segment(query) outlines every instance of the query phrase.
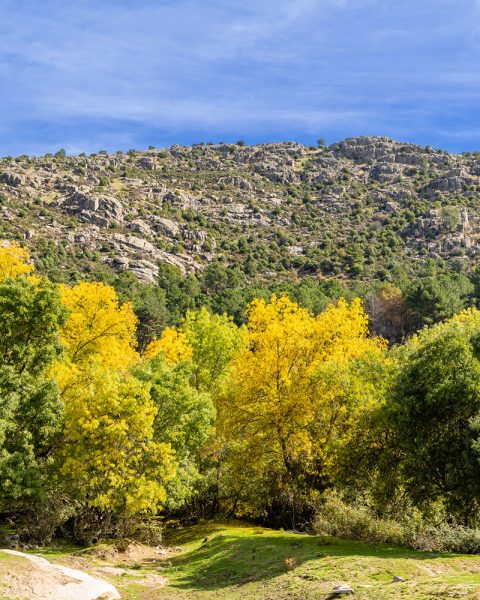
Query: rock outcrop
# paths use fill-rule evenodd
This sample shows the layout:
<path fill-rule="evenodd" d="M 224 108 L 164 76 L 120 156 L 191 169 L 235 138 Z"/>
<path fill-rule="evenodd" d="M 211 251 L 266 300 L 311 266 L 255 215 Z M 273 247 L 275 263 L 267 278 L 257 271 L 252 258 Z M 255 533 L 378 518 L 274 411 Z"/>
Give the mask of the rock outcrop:
<path fill-rule="evenodd" d="M 58 207 L 62 210 L 77 217 L 78 221 L 97 225 L 101 227 L 108 227 L 122 223 L 123 219 L 123 211 L 121 203 L 115 198 L 97 194 L 91 194 L 75 191 L 59 202 Z"/>

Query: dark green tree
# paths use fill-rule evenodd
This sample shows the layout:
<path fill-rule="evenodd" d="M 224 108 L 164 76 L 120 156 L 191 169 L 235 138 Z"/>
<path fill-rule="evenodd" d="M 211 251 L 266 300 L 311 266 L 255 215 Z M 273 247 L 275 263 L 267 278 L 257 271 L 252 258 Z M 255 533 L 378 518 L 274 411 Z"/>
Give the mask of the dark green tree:
<path fill-rule="evenodd" d="M 415 343 L 400 356 L 400 370 L 393 387 L 392 394 L 387 410 L 389 423 L 395 432 L 395 444 L 403 456 L 398 467 L 402 473 L 407 494 L 418 507 L 426 507 L 438 500 L 442 500 L 450 512 L 467 524 L 473 523 L 480 504 L 480 455 L 478 449 L 478 427 L 480 411 L 480 363 L 477 357 L 476 345 L 460 325 L 453 321 L 425 333 L 419 346 Z"/>
<path fill-rule="evenodd" d="M 474 288 L 472 282 L 464 275 L 457 273 L 443 274 L 416 279 L 405 289 L 405 300 L 408 311 L 409 328 L 412 332 L 426 325 L 430 325 L 449 318 L 458 313 L 470 304 Z"/>
<path fill-rule="evenodd" d="M 162 331 L 167 325 L 172 324 L 172 319 L 169 311 L 167 307 L 166 291 L 156 285 L 140 283 L 131 272 L 121 274 L 114 280 L 113 284 L 122 302 L 128 301 L 132 302 L 135 313 L 139 320 L 137 331 L 137 337 L 139 344 L 139 349 L 143 350 L 153 338 L 160 336 Z"/>

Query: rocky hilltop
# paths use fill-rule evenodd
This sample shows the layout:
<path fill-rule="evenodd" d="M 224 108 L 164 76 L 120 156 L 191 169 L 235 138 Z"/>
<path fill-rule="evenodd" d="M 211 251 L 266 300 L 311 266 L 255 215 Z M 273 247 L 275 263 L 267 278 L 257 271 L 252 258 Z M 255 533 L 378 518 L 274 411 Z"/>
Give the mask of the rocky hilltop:
<path fill-rule="evenodd" d="M 412 273 L 430 258 L 446 269 L 471 269 L 480 250 L 480 154 L 453 155 L 444 151 L 391 140 L 384 137 L 350 138 L 327 147 L 310 147 L 290 142 L 249 146 L 238 144 L 198 144 L 191 147 L 173 146 L 169 149 L 70 156 L 64 154 L 0 159 L 0 190 L 1 238 L 26 240 L 41 271 L 54 272 L 57 278 L 71 278 L 80 272 L 131 271 L 142 281 L 154 282 L 160 264 L 169 263 L 184 273 L 201 270 L 215 259 L 240 267 L 250 278 L 293 277 L 304 274 L 372 279 L 387 277 L 389 270 L 400 267 Z"/>

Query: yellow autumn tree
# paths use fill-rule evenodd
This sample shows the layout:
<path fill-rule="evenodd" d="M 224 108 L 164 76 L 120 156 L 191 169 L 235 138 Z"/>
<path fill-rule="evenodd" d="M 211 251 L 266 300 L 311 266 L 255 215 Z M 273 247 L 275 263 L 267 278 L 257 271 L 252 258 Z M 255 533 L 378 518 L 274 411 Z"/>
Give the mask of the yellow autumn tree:
<path fill-rule="evenodd" d="M 154 441 L 154 422 L 157 410 L 149 395 L 148 387 L 132 376 L 120 374 L 112 370 L 94 370 L 89 382 L 85 384 L 81 391 L 77 389 L 65 405 L 65 441 L 62 453 L 63 462 L 61 470 L 67 489 L 73 497 L 88 507 L 116 513 L 136 513 L 154 512 L 166 499 L 165 487 L 175 474 L 172 449 L 169 445 Z"/>
<path fill-rule="evenodd" d="M 143 355 L 143 359 L 151 359 L 161 354 L 171 363 L 177 363 L 192 358 L 192 349 L 188 342 L 186 335 L 180 331 L 176 330 L 175 328 L 167 327 L 158 339 L 154 339 L 147 347 Z"/>
<path fill-rule="evenodd" d="M 383 351 L 384 341 L 368 337 L 368 320 L 358 299 L 349 305 L 342 299 L 316 317 L 287 298 L 274 296 L 270 302 L 256 300 L 248 307 L 248 321 L 245 347 L 238 354 L 233 363 L 228 392 L 220 406 L 219 430 L 225 433 L 219 438 L 229 457 L 230 485 L 237 488 L 237 494 L 268 502 L 280 494 L 289 494 L 303 486 L 314 489 L 321 486 L 330 449 L 349 424 L 352 414 L 362 402 L 369 402 L 368 393 L 363 398 L 349 365 L 370 354 L 379 355 Z"/>
<path fill-rule="evenodd" d="M 175 471 L 171 445 L 156 441 L 154 423 L 158 410 L 150 396 L 150 385 L 140 381 L 130 373 L 130 368 L 139 361 L 135 336 L 137 320 L 130 303 L 121 305 L 114 289 L 106 284 L 82 282 L 72 287 L 60 286 L 62 303 L 69 309 L 69 317 L 60 334 L 66 348 L 65 357 L 55 368 L 55 374 L 60 386 L 65 407 L 64 443 L 60 455 L 60 471 L 65 487 L 85 508 L 117 513 L 138 513 L 156 510 L 166 499 L 166 485 Z"/>
<path fill-rule="evenodd" d="M 67 349 L 68 360 L 71 364 L 79 366 L 86 365 L 92 360 L 107 368 L 123 368 L 128 367 L 135 363 L 139 358 L 136 348 L 135 332 L 137 324 L 137 318 L 130 303 L 121 304 L 114 289 L 110 286 L 102 283 L 82 282 L 72 287 L 62 285 L 60 289 L 62 302 L 70 310 L 70 316 L 65 326 L 62 330 L 62 340 Z"/>
<path fill-rule="evenodd" d="M 13 242 L 2 242 L 0 245 L 0 281 L 8 277 L 14 277 L 18 275 L 30 275 L 33 271 L 33 265 L 28 262 L 30 257 L 28 250 Z"/>
<path fill-rule="evenodd" d="M 75 388 L 82 388 L 98 373 L 108 369 L 124 371 L 140 359 L 136 351 L 135 331 L 137 320 L 130 303 L 121 305 L 114 289 L 110 286 L 100 283 L 81 282 L 71 287 L 66 285 L 60 286 L 61 301 L 69 311 L 69 317 L 61 332 L 61 338 L 66 350 L 63 360 L 55 366 L 54 373 L 66 402 L 69 396 L 76 397 Z"/>

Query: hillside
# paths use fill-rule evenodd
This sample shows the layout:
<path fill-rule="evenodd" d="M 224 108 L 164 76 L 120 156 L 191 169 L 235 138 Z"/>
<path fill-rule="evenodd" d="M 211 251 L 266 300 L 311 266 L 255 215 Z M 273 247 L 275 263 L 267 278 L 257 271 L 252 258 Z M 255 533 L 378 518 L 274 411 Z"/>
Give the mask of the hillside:
<path fill-rule="evenodd" d="M 419 272 L 428 258 L 436 260 L 441 269 L 467 270 L 473 265 L 480 247 L 480 156 L 476 154 L 453 155 L 443 151 L 394 141 L 383 137 L 350 138 L 327 147 L 309 147 L 290 142 L 250 146 L 235 144 L 173 146 L 169 149 L 70 157 L 59 151 L 55 156 L 6 158 L 0 160 L 1 239 L 25 239 L 40 270 L 59 280 L 69 280 L 86 273 L 132 271 L 141 281 L 154 282 L 160 263 L 175 265 L 184 273 L 197 272 L 216 259 L 230 265 L 238 265 L 250 282 L 292 278 L 302 274 L 365 280 L 384 280 L 394 268 L 411 273 Z"/>

